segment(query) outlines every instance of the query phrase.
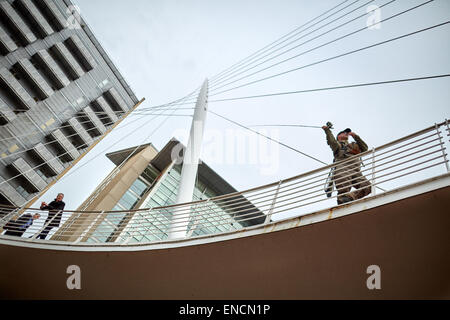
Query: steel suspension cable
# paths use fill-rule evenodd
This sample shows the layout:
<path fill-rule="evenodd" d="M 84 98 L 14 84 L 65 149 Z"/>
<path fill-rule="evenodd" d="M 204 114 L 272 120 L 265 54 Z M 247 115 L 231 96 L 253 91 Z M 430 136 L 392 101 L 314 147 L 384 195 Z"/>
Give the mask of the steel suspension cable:
<path fill-rule="evenodd" d="M 294 148 L 279 141 L 267 136 L 263 134 L 239 123 L 228 118 L 213 111 L 209 110 L 207 111 L 209 112 L 236 125 L 259 135 L 263 137 L 279 144 L 287 148 L 300 154 L 316 161 L 322 164 L 328 165 L 327 164 L 327 163 L 320 160 L 297 149 Z"/>
<path fill-rule="evenodd" d="M 50 133 L 45 133 L 40 131 L 36 131 L 28 134 L 20 135 L 16 135 L 11 137 L 7 137 L 0 139 L 0 142 L 5 141 L 17 139 L 17 138 L 30 137 L 37 135 L 41 135 L 45 136 Z M 111 120 L 107 112 L 94 112 L 97 116 L 97 118 L 101 121 L 103 125 L 108 126 L 112 124 L 116 123 L 116 121 L 104 122 L 101 120 Z M 131 113 L 127 116 L 146 115 L 153 115 L 150 110 L 145 112 L 137 112 Z M 56 127 L 53 129 L 73 128 L 72 124 L 69 124 Z M 92 123 L 91 119 L 84 121 L 78 121 L 79 124 L 83 124 Z M 98 130 L 94 127 L 89 129 L 84 129 L 84 131 L 88 132 L 92 130 Z M 168 107 L 163 110 L 168 111 L 173 110 L 173 107 Z M 177 108 L 177 111 L 183 109 L 190 110 L 195 108 Z M 69 137 L 79 135 L 76 133 L 65 137 Z M 102 117 L 98 116 L 100 115 L 105 115 Z M 118 120 L 122 119 L 120 116 Z M 161 110 L 160 108 L 155 111 Z M 79 117 L 84 117 L 83 115 Z M 67 121 L 63 122 L 66 123 Z M 26 149 L 29 150 L 31 149 Z"/>
<path fill-rule="evenodd" d="M 283 39 L 296 32 L 300 29 L 312 22 L 318 19 L 324 15 L 337 8 L 343 4 L 349 1 L 350 0 L 344 0 L 344 1 L 335 6 L 321 14 L 308 21 L 300 26 L 296 28 L 292 31 L 286 34 L 280 38 L 269 44 L 258 50 L 257 51 L 238 62 L 234 64 L 228 68 L 214 76 L 210 77 L 211 83 L 213 83 L 215 78 L 221 76 L 227 72 L 240 65 L 248 61 L 248 59 L 252 58 L 256 55 L 257 55 L 262 51 L 268 48 L 269 48 Z"/>
<path fill-rule="evenodd" d="M 264 94 L 258 95 L 246 96 L 230 98 L 211 100 L 208 101 L 209 103 L 214 102 L 218 102 L 240 100 L 247 99 L 260 98 L 274 96 L 283 95 L 298 94 L 315 92 L 344 89 L 361 87 L 381 85 L 407 82 L 436 79 L 450 77 L 450 74 L 439 74 L 441 75 L 436 75 L 419 77 L 403 79 L 390 80 L 375 82 L 364 83 L 354 84 L 339 86 L 319 88 L 301 90 L 295 91 L 281 92 Z"/>

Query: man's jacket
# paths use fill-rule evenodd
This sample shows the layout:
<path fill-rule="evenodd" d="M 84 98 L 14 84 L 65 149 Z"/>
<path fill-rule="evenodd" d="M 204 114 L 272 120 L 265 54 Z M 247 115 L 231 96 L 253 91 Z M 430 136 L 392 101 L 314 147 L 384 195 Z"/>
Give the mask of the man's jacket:
<path fill-rule="evenodd" d="M 359 153 L 367 151 L 368 147 L 366 143 L 357 135 L 353 136 L 356 142 L 349 143 L 346 141 L 342 141 L 340 142 L 334 137 L 329 128 L 326 128 L 325 130 L 327 142 L 333 152 L 334 156 L 334 161 L 336 162 L 340 160 L 343 160 Z"/>
<path fill-rule="evenodd" d="M 356 142 L 348 143 L 348 141 L 339 142 L 333 135 L 330 129 L 326 127 L 325 131 L 326 135 L 327 143 L 333 151 L 334 158 L 333 162 L 337 162 L 351 157 L 359 153 L 367 151 L 368 147 L 366 143 L 357 135 L 353 136 Z M 334 170 L 338 167 L 344 167 L 348 169 L 358 170 L 359 172 L 361 162 L 358 157 L 354 157 L 354 160 L 350 160 L 344 164 L 331 168 L 329 175 L 325 184 L 324 190 L 327 196 L 327 197 L 331 197 L 333 189 L 334 174 Z"/>

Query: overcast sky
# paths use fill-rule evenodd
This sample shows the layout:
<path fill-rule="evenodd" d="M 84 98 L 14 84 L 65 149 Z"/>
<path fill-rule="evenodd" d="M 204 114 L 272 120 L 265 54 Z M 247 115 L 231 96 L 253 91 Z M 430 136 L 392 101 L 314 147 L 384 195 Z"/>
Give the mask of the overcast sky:
<path fill-rule="evenodd" d="M 95 0 L 75 0 L 83 17 L 139 99 L 145 97 L 143 108 L 165 103 L 181 97 L 200 86 L 205 78 L 209 78 L 341 2 L 343 0 L 230 0 L 226 1 L 208 0 L 133 0 L 127 1 Z M 449 118 L 450 79 L 434 80 L 244 100 L 209 103 L 209 109 L 246 125 L 267 124 L 289 124 L 322 125 L 328 121 L 334 122 L 336 132 L 349 127 L 363 138 L 370 147 L 377 146 Z M 450 26 L 446 25 L 414 36 L 228 92 L 209 98 L 214 99 L 262 94 L 450 73 Z M 150 132 L 163 121 L 163 116 L 151 121 L 149 116 L 122 129 L 121 125 L 97 146 L 40 200 L 51 201 L 59 191 L 65 193 L 66 209 L 76 209 L 114 167 L 103 154 L 151 141 L 159 150 L 173 137 L 189 130 L 191 117 L 170 117 L 150 138 L 146 139 Z M 364 31 L 241 81 L 232 86 L 301 66 L 342 53 L 450 20 L 450 0 L 436 0 L 418 9 L 381 24 L 381 28 Z M 244 163 L 218 161 L 217 155 L 205 154 L 202 159 L 237 189 L 241 190 L 289 177 L 319 167 L 320 163 L 280 146 L 267 145 L 266 156 L 253 161 L 248 156 Z M 266 134 L 328 163 L 333 160 L 322 129 L 294 128 L 266 128 Z M 300 47 L 265 65 L 276 62 L 366 26 L 367 18 L 363 18 Z M 205 145 L 210 147 L 219 134 L 245 132 L 237 127 L 211 114 L 207 114 Z M 381 20 L 426 1 L 398 0 L 381 9 Z M 366 12 L 367 5 L 325 28 L 321 32 Z M 348 8 L 344 13 L 368 2 L 361 0 Z M 122 141 L 117 141 L 138 127 L 141 128 Z M 224 154 L 236 153 L 236 150 L 223 147 Z M 371 2 L 379 7 L 389 0 Z M 138 116 L 130 116 L 124 123 L 135 120 Z M 193 111 L 184 110 L 176 113 L 185 114 Z M 311 39 L 317 32 L 303 39 Z"/>

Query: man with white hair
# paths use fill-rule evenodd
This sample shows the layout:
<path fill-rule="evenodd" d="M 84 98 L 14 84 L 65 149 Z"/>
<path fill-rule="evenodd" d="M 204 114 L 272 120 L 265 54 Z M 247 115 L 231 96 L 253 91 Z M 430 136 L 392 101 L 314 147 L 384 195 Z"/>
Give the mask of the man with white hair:
<path fill-rule="evenodd" d="M 48 234 L 53 227 L 58 227 L 60 223 L 62 215 L 62 211 L 66 204 L 62 201 L 64 197 L 64 193 L 58 193 L 58 194 L 54 201 L 53 201 L 48 204 L 46 202 L 42 202 L 40 209 L 43 210 L 48 210 L 49 212 L 48 216 L 44 224 L 46 226 L 42 232 L 38 236 L 39 239 L 45 239 Z"/>
<path fill-rule="evenodd" d="M 367 144 L 356 134 L 349 128 L 339 132 L 335 138 L 331 132 L 329 126 L 323 126 L 328 144 L 332 150 L 334 155 L 334 162 L 339 163 L 335 166 L 332 179 L 338 192 L 337 203 L 341 204 L 359 199 L 368 195 L 371 191 L 371 184 L 362 174 L 360 170 L 361 161 L 358 155 L 360 153 L 368 150 Z M 350 135 L 355 141 L 350 143 L 347 141 Z M 352 192 L 350 191 L 353 186 L 356 190 Z"/>
<path fill-rule="evenodd" d="M 21 237 L 26 230 L 33 224 L 33 221 L 40 218 L 40 214 L 38 213 L 34 213 L 33 215 L 30 213 L 25 213 L 17 219 L 15 220 L 11 220 L 3 227 L 6 231 L 7 230 L 4 234 L 4 235 L 8 235 Z"/>

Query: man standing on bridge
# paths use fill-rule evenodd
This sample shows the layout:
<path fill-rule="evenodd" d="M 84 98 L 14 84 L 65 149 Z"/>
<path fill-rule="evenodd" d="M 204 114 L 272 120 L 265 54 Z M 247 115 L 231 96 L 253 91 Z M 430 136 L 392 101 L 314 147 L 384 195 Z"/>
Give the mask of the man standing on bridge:
<path fill-rule="evenodd" d="M 328 125 L 322 127 L 326 134 L 327 142 L 334 154 L 334 162 L 338 163 L 334 169 L 334 171 L 332 179 L 338 192 L 337 203 L 341 204 L 362 198 L 370 194 L 371 190 L 370 182 L 363 176 L 360 170 L 361 161 L 357 154 L 368 150 L 366 143 L 356 134 L 348 128 L 338 133 L 335 139 Z M 356 141 L 350 143 L 347 141 L 350 135 Z M 353 186 L 356 190 L 352 192 L 350 191 Z"/>
<path fill-rule="evenodd" d="M 3 227 L 6 231 L 7 230 L 4 234 L 5 235 L 9 235 L 21 237 L 26 230 L 33 224 L 34 220 L 41 218 L 39 213 L 34 213 L 33 215 L 29 213 L 25 213 L 16 220 L 11 220 Z"/>

